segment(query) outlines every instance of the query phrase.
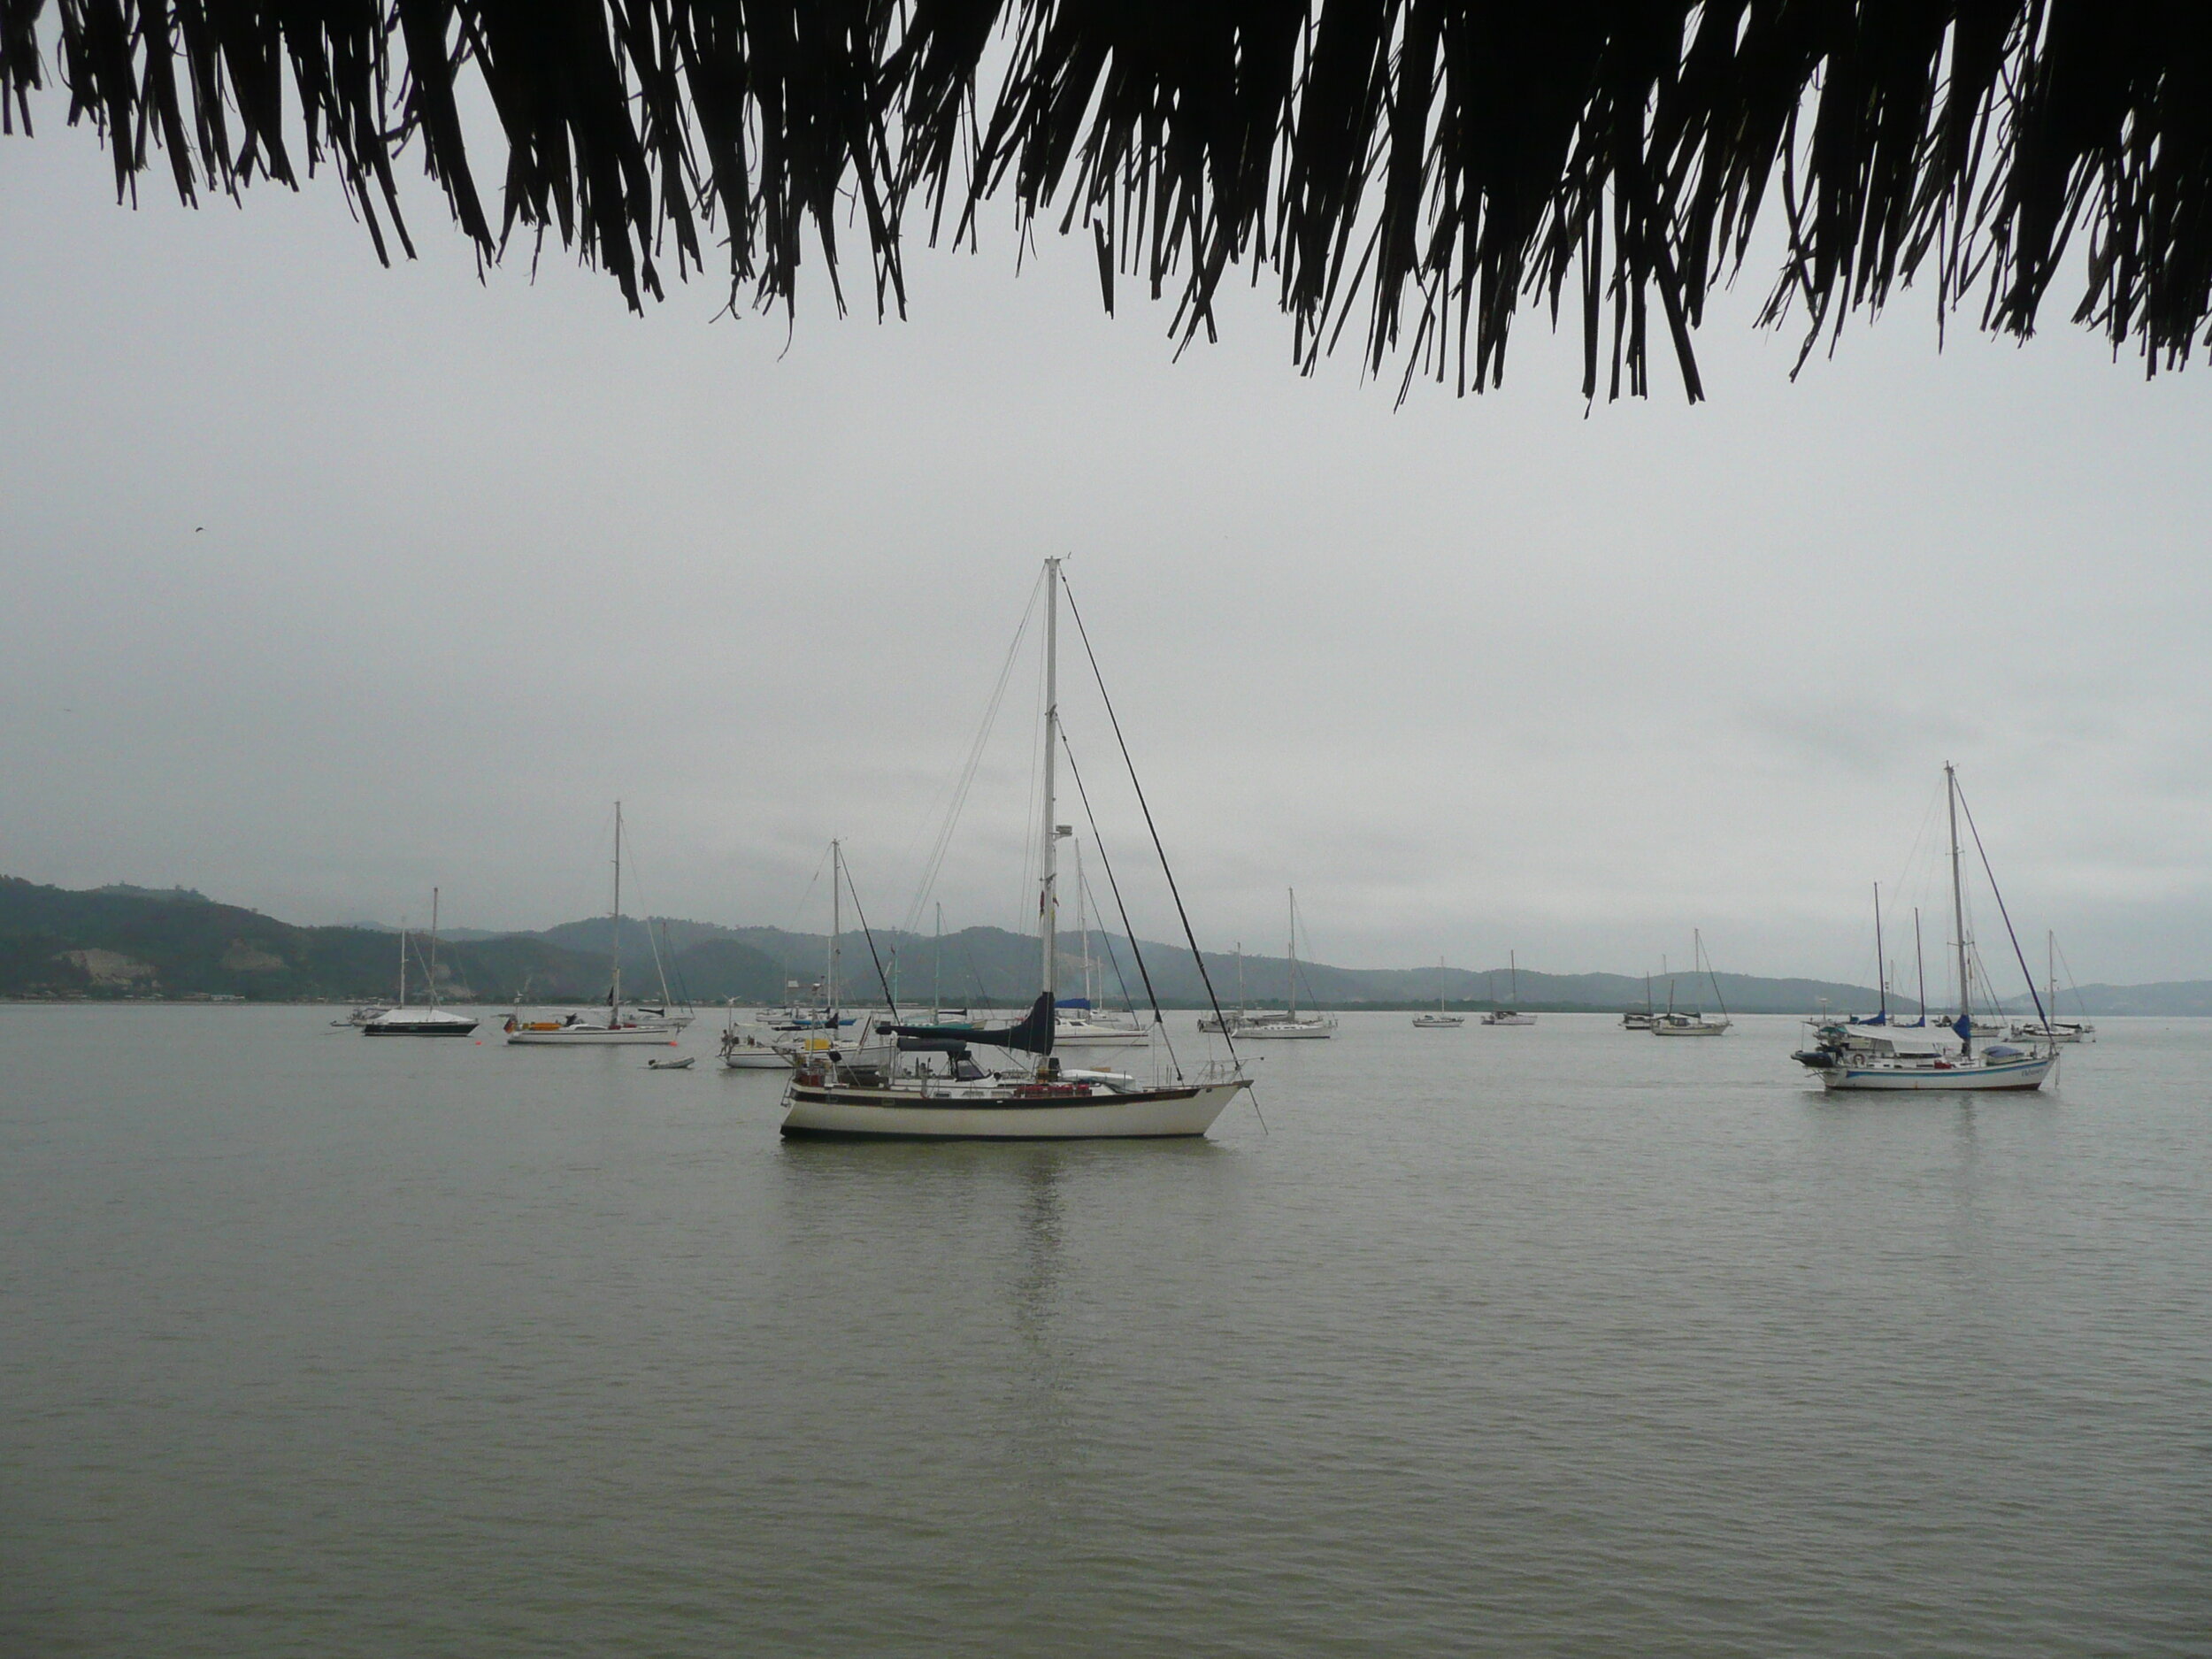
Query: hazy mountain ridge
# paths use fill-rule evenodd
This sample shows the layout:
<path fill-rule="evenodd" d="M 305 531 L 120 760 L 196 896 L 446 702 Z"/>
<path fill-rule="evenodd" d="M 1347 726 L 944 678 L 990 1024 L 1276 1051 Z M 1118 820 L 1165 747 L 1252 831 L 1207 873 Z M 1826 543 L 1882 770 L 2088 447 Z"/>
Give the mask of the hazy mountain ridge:
<path fill-rule="evenodd" d="M 389 999 L 397 988 L 397 937 L 379 926 L 303 927 L 179 889 L 63 889 L 0 876 L 0 997 L 241 996 L 253 1001 Z M 806 998 L 826 972 L 829 941 L 825 936 L 672 918 L 624 918 L 621 958 L 626 1000 L 659 1000 L 658 941 L 671 995 L 700 1002 L 780 1002 L 793 981 Z M 1037 942 L 1028 936 L 987 926 L 932 937 L 890 932 L 840 941 L 840 999 L 851 1007 L 881 1001 L 888 979 L 903 1004 L 1009 1005 L 1027 1002 L 1037 980 Z M 610 920 L 598 916 L 533 932 L 476 931 L 439 945 L 439 982 L 444 996 L 480 1001 L 590 1002 L 605 997 L 611 976 Z M 1352 969 L 1300 963 L 1299 1002 L 1309 1006 L 1403 1008 L 1433 1002 L 1440 990 L 1449 1006 L 1483 1009 L 1511 1000 L 1506 969 Z M 1723 973 L 1717 998 L 1704 976 L 1672 975 L 1676 1006 L 1740 1012 L 1870 1011 L 1878 1001 L 1873 988 L 1815 979 Z M 1519 970 L 1517 1003 L 1527 1010 L 1617 1010 L 1644 1005 L 1642 976 Z M 2212 1017 L 2212 980 L 2082 987 L 2089 1013 Z M 1286 959 L 1207 950 L 1203 964 L 1223 1005 L 1280 1006 L 1286 999 Z M 1203 1007 L 1208 990 L 1187 949 L 1144 941 L 1140 949 L 1155 993 L 1169 1007 Z M 1135 952 L 1123 936 L 1092 933 L 1093 981 L 1102 1001 L 1146 1001 Z M 1064 994 L 1082 991 L 1082 938 L 1068 933 L 1060 941 Z M 409 980 L 419 991 L 428 941 L 414 934 Z M 1653 1002 L 1667 1005 L 1668 980 L 1653 980 Z M 2062 1018 L 2078 1007 L 2069 990 Z"/>

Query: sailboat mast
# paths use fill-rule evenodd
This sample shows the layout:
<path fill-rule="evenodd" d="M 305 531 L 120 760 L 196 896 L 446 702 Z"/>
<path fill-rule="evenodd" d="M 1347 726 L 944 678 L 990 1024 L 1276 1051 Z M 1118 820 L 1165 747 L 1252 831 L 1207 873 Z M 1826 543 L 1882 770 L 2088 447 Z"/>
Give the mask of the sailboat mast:
<path fill-rule="evenodd" d="M 1915 935 L 1920 1024 L 1924 1026 L 1927 1009 L 1925 989 L 1924 950 L 1923 944 L 1919 907 L 1914 907 Z"/>
<path fill-rule="evenodd" d="M 1887 990 L 1887 979 L 1884 971 L 1885 955 L 1884 951 L 1879 891 L 1879 885 L 1877 881 L 1873 886 L 1875 922 L 1877 935 L 1877 964 L 1879 986 L 1880 1014 L 1884 1024 L 1887 1024 L 1886 994 Z"/>
<path fill-rule="evenodd" d="M 431 920 L 427 997 L 428 1005 L 434 1008 L 438 1001 L 436 974 L 440 889 L 434 886 L 433 902 L 433 916 Z"/>
<path fill-rule="evenodd" d="M 1075 871 L 1078 893 L 1078 925 L 1081 945 L 1082 968 L 1082 995 L 1086 1002 L 1096 1002 L 1092 990 L 1093 970 L 1089 934 L 1089 922 L 1086 904 L 1086 889 L 1081 862 L 1080 843 L 1079 840 L 1072 842 L 1075 859 Z"/>
<path fill-rule="evenodd" d="M 398 1005 L 403 1007 L 406 1005 L 406 989 L 408 944 L 408 931 L 404 917 L 399 933 L 399 956 Z"/>
<path fill-rule="evenodd" d="M 1724 1022 L 1727 1018 L 1724 997 L 1718 985 L 1717 973 L 1713 968 L 1709 953 L 1703 952 L 1701 941 L 1701 930 L 1694 928 L 1694 947 L 1697 958 L 1701 960 L 1710 987 L 1714 993 L 1717 1005 Z"/>
<path fill-rule="evenodd" d="M 834 1013 L 840 1001 L 839 978 L 841 963 L 841 841 L 833 840 L 833 923 L 826 967 L 826 989 L 827 1008 Z"/>
<path fill-rule="evenodd" d="M 1061 561 L 1056 557 L 1045 560 L 1047 589 L 1044 679 L 1045 717 L 1041 838 L 1039 926 L 1041 957 L 1041 987 L 1050 1004 L 1056 1001 L 1056 759 L 1060 733 L 1056 687 L 1056 644 L 1057 603 Z"/>
<path fill-rule="evenodd" d="M 941 902 L 935 904 L 935 929 L 933 971 L 933 992 L 932 1005 L 933 1014 L 942 1008 L 941 991 Z"/>
<path fill-rule="evenodd" d="M 1289 973 L 1286 1011 L 1294 1021 L 1296 1016 L 1296 915 L 1294 888 L 1289 890 L 1289 940 L 1287 956 Z"/>
<path fill-rule="evenodd" d="M 621 1002 L 620 988 L 621 930 L 622 919 L 620 889 L 622 822 L 622 803 L 618 800 L 615 804 L 615 823 L 612 893 L 612 974 L 610 995 L 609 1027 L 619 1023 Z"/>
<path fill-rule="evenodd" d="M 1972 1019 L 1969 990 L 1969 951 L 1963 918 L 1962 858 L 1957 824 L 1957 795 L 1954 765 L 1947 762 L 1945 768 L 1949 828 L 1961 1017 L 1965 1024 L 1962 1035 L 1962 1054 L 1972 1054 Z"/>

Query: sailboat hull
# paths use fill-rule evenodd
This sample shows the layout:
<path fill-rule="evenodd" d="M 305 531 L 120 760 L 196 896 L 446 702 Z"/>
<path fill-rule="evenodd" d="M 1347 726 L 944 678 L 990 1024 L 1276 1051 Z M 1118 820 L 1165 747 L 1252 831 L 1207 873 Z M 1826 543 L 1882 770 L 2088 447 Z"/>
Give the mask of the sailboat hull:
<path fill-rule="evenodd" d="M 361 1025 L 364 1035 L 373 1036 L 398 1035 L 421 1037 L 457 1037 L 471 1035 L 477 1028 L 479 1021 L 461 1017 L 426 1018 L 420 1015 L 410 1015 L 407 1010 Z"/>
<path fill-rule="evenodd" d="M 956 1100 L 906 1091 L 793 1085 L 787 1095 L 787 1113 L 780 1133 L 790 1138 L 1014 1141 L 1202 1137 L 1247 1083 L 1239 1081 L 1067 1099 Z"/>
<path fill-rule="evenodd" d="M 1934 1066 L 1869 1066 L 1842 1065 L 1827 1068 L 1820 1073 L 1825 1087 L 1832 1091 L 1878 1092 L 1930 1091 L 1937 1092 L 2031 1090 L 2040 1088 L 2056 1063 L 2053 1056 L 2040 1056 L 2017 1061 L 1938 1069 Z"/>
<path fill-rule="evenodd" d="M 541 1032 L 523 1030 L 509 1033 L 505 1039 L 509 1045 L 566 1047 L 629 1045 L 676 1046 L 676 1038 L 666 1029 L 631 1029 L 582 1026 Z"/>

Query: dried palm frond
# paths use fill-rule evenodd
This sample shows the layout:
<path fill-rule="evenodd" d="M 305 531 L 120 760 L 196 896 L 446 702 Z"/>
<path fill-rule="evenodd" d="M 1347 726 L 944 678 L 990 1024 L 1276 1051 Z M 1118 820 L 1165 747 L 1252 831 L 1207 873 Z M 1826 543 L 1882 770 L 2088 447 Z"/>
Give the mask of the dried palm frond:
<path fill-rule="evenodd" d="M 1692 397 L 1701 395 L 1692 342 L 1712 288 L 1742 269 L 1763 213 L 1784 251 L 1765 316 L 1802 318 L 1808 347 L 1924 277 L 1942 312 L 1969 306 L 1987 330 L 2028 334 L 2071 247 L 2086 278 L 2073 316 L 2155 368 L 2185 363 L 2212 314 L 2212 6 L 2174 0 L 0 0 L 0 127 L 27 130 L 52 56 L 74 120 L 97 125 L 125 196 L 159 150 L 182 198 L 332 167 L 387 258 L 387 229 L 411 254 L 394 172 L 411 143 L 484 258 L 496 259 L 517 227 L 557 238 L 613 276 L 632 305 L 662 291 L 660 261 L 703 267 L 702 236 L 719 227 L 733 292 L 789 308 L 806 245 L 818 247 L 841 307 L 839 228 L 865 239 L 879 308 L 903 308 L 900 234 L 913 210 L 933 238 L 1005 197 L 1020 222 L 1090 231 L 1109 309 L 1122 275 L 1174 302 L 1182 336 L 1213 331 L 1215 295 L 1233 267 L 1271 271 L 1306 367 L 1358 322 L 1364 363 L 1481 388 L 1499 381 L 1513 318 L 1532 301 L 1580 323 L 1586 395 L 1647 391 L 1650 335 L 1663 326 Z M 506 158 L 498 225 L 486 210 L 472 149 L 495 137 Z"/>

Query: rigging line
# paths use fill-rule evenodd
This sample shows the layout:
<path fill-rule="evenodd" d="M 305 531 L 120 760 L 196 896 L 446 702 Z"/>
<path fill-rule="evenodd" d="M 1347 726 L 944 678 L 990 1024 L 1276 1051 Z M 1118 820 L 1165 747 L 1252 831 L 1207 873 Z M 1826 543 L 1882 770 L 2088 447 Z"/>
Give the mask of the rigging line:
<path fill-rule="evenodd" d="M 791 912 L 787 925 L 780 930 L 776 942 L 780 993 L 788 995 L 791 989 L 790 956 L 798 922 L 820 878 L 823 869 L 832 859 L 832 849 L 826 847 L 807 887 Z"/>
<path fill-rule="evenodd" d="M 1023 817 L 1025 824 L 1034 824 L 1038 818 L 1040 787 L 1048 753 L 1045 732 L 1048 715 L 1046 678 L 1041 661 L 1037 677 L 1032 745 L 1028 749 L 1029 776 Z M 1008 930 L 1019 936 L 1030 926 L 1032 895 L 1039 893 L 1041 871 L 1039 851 L 1025 834 L 1022 840 L 1023 857 L 1012 924 Z"/>
<path fill-rule="evenodd" d="M 962 950 L 969 966 L 979 1004 L 985 1007 L 994 1007 L 993 995 L 985 986 L 980 970 L 973 953 L 972 945 L 964 937 L 962 941 Z"/>
<path fill-rule="evenodd" d="M 1093 844 L 1104 868 L 1143 983 L 1154 1012 L 1156 1024 L 1167 1048 L 1171 1062 L 1179 1082 L 1183 1076 L 1162 1010 L 1132 926 L 1102 838 L 1099 833 L 1094 812 L 1064 727 L 1061 733 L 1063 749 L 1067 755 L 1071 774 L 1076 783 L 1093 834 Z"/>
<path fill-rule="evenodd" d="M 1125 1009 L 1133 1012 L 1133 999 L 1130 995 L 1125 978 L 1119 966 L 1117 952 L 1112 945 L 1110 933 L 1101 928 L 1099 932 L 1100 941 L 1108 956 L 1117 983 L 1120 986 Z M 1085 875 L 1082 883 L 1083 891 L 1087 895 L 1094 911 L 1097 909 L 1094 887 Z"/>
<path fill-rule="evenodd" d="M 1176 906 L 1182 927 L 1233 1062 L 1238 1060 L 1233 1038 L 1230 1033 L 1180 895 L 1125 741 L 1080 614 L 1064 577 L 1061 588 L 1067 599 L 1071 618 L 1075 621 L 1118 746 Z"/>
<path fill-rule="evenodd" d="M 2050 1018 L 2042 1006 L 2039 991 L 2028 968 L 2008 911 L 1970 808 L 1964 800 L 1963 792 L 1959 790 L 1957 795 L 1986 875 L 1991 884 L 1993 895 L 1998 904 L 2018 963 L 2028 987 L 2039 1020 L 2047 1033 L 2051 1028 Z M 1955 776 L 1952 787 L 1956 789 Z M 2001 1012 L 2001 1002 L 1998 1005 Z M 1991 987 L 1993 997 L 1993 984 Z"/>
<path fill-rule="evenodd" d="M 669 933 L 667 918 L 661 918 L 661 937 L 670 964 L 674 970 L 675 979 L 674 984 L 675 995 L 679 1005 L 684 1007 L 694 1007 L 693 1000 Z"/>
<path fill-rule="evenodd" d="M 851 879 L 849 857 L 845 862 L 845 888 L 853 900 L 856 917 L 863 929 L 892 1020 L 895 1023 L 898 1018 L 898 1010 L 873 937 L 865 918 L 856 885 Z"/>
<path fill-rule="evenodd" d="M 1030 600 L 1012 638 L 962 772 L 958 775 L 929 856 L 923 867 L 915 898 L 902 931 L 918 932 L 920 914 L 936 884 L 943 863 L 995 726 L 1026 629 L 1033 617 L 1043 582 L 1041 572 L 1032 590 Z"/>
<path fill-rule="evenodd" d="M 641 913 L 641 921 L 645 929 L 662 991 L 664 1003 L 672 1002 L 665 964 L 661 948 L 661 938 L 656 936 L 649 905 L 642 896 L 642 883 L 635 870 L 634 845 L 628 849 L 632 883 Z M 664 937 L 666 918 L 663 917 L 661 934 Z"/>
<path fill-rule="evenodd" d="M 2066 972 L 2070 990 L 2075 996 L 2078 1006 L 2078 1011 L 2085 1020 L 2088 1017 L 2088 1010 L 2063 948 L 2055 946 L 2054 941 L 2054 949 L 2060 963 Z"/>
<path fill-rule="evenodd" d="M 795 933 L 797 924 L 815 887 L 818 884 L 823 869 L 830 862 L 831 851 L 826 847 L 808 885 L 790 915 L 788 922 L 782 931 L 787 933 Z"/>

